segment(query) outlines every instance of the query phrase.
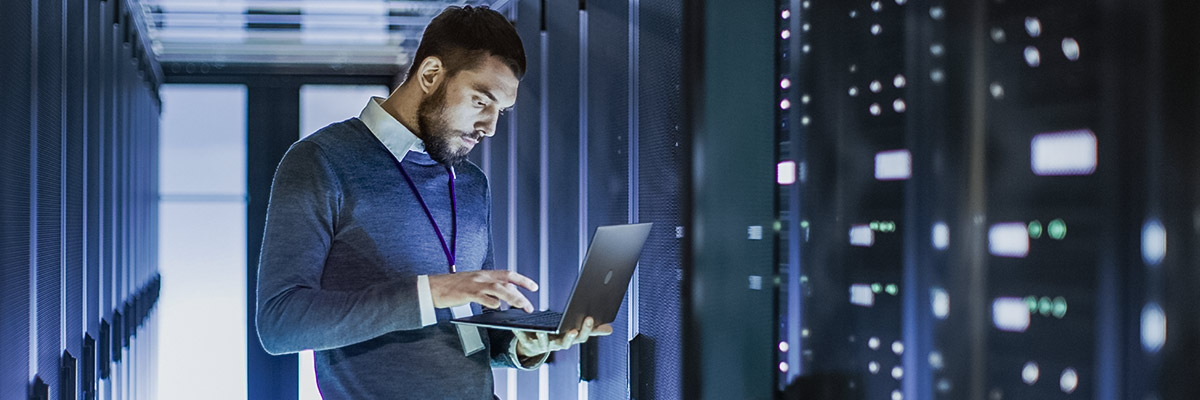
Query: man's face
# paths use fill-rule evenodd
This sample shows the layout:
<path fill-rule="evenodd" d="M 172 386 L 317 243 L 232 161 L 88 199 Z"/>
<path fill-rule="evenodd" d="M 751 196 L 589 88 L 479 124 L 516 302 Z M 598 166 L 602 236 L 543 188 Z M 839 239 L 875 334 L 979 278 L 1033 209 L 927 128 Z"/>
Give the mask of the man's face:
<path fill-rule="evenodd" d="M 427 151 L 434 160 L 447 165 L 456 165 L 462 162 L 473 147 L 487 137 L 494 135 L 499 116 L 514 104 L 519 82 L 510 68 L 494 56 L 488 56 L 473 69 L 465 69 L 446 80 L 431 94 L 421 101 L 418 110 L 418 128 L 422 134 Z"/>

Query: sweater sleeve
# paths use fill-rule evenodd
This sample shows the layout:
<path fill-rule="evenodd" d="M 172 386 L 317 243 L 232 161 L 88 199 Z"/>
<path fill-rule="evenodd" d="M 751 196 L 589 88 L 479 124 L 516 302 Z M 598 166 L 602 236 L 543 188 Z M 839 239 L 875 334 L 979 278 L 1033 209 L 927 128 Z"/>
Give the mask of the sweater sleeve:
<path fill-rule="evenodd" d="M 319 146 L 307 141 L 299 141 L 291 147 L 278 166 L 272 186 L 258 268 L 256 326 L 261 343 L 267 352 L 274 355 L 298 352 L 306 349 L 323 350 L 346 346 L 374 338 L 391 331 L 421 328 L 416 275 L 373 283 L 359 290 L 341 291 L 322 289 L 321 278 L 332 242 L 342 197 L 337 174 Z"/>

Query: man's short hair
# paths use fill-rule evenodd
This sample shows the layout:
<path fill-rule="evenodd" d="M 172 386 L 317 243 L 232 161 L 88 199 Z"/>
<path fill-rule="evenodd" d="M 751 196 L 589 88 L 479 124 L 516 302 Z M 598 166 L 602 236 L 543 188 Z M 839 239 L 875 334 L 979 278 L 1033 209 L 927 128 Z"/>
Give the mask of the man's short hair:
<path fill-rule="evenodd" d="M 449 77 L 462 70 L 475 67 L 488 55 L 495 56 L 508 65 L 518 79 L 523 77 L 526 67 L 526 58 L 521 40 L 512 24 L 502 14 L 486 7 L 459 6 L 450 6 L 433 19 L 426 28 L 409 71 L 406 79 L 410 79 L 417 74 L 421 63 L 428 57 L 435 56 L 441 59 Z"/>

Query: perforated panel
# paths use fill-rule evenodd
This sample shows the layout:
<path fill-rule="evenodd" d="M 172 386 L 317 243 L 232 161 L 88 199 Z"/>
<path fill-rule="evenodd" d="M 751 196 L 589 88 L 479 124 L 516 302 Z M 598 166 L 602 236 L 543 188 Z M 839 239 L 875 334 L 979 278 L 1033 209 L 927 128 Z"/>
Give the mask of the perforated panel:
<path fill-rule="evenodd" d="M 638 121 L 638 219 L 643 222 L 655 222 L 642 254 L 639 275 L 639 333 L 647 338 L 648 348 L 641 349 L 644 358 L 636 361 L 642 366 L 641 382 L 649 382 L 650 388 L 641 388 L 640 393 L 651 399 L 679 399 L 682 395 L 682 336 L 681 315 L 682 239 L 677 234 L 684 224 L 680 201 L 686 199 L 682 184 L 686 174 L 682 142 L 690 139 L 681 132 L 682 114 L 682 35 L 683 2 L 676 0 L 639 0 L 637 77 Z"/>
<path fill-rule="evenodd" d="M 628 47 L 628 1 L 594 0 L 587 3 L 586 49 L 587 53 L 584 62 L 587 74 L 586 84 L 586 121 L 587 227 L 583 234 L 588 241 L 598 226 L 627 223 L 629 219 L 628 172 L 629 168 Z M 589 397 L 595 399 L 628 399 L 629 366 L 628 359 L 628 312 L 630 306 L 627 301 L 619 310 L 614 322 L 612 335 L 597 340 L 597 380 L 590 382 Z"/>
<path fill-rule="evenodd" d="M 39 3 L 37 9 L 36 41 L 38 45 L 36 63 L 37 130 L 36 135 L 36 221 L 37 285 L 36 289 L 37 309 L 38 375 L 48 382 L 57 382 L 61 335 L 61 281 L 62 189 L 63 112 L 61 43 L 62 39 L 62 3 Z"/>
<path fill-rule="evenodd" d="M 17 2 L 7 6 L 0 16 L 0 39 L 6 55 L 0 61 L 0 104 L 0 116 L 3 126 L 13 129 L 0 136 L 0 233 L 0 281 L 0 320 L 5 321 L 0 327 L 0 398 L 22 398 L 27 396 L 26 390 L 29 373 L 29 330 L 28 326 L 30 301 L 29 235 L 30 217 L 30 136 L 28 132 L 31 112 L 29 95 L 30 91 L 31 11 L 29 2 Z"/>

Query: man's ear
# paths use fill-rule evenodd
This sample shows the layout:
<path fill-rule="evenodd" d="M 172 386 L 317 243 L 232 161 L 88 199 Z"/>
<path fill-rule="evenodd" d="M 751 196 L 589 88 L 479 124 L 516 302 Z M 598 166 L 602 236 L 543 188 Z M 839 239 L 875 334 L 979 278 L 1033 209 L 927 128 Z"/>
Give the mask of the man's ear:
<path fill-rule="evenodd" d="M 423 93 L 427 95 L 432 94 L 445 79 L 445 68 L 440 58 L 435 56 L 425 57 L 418 69 L 417 81 Z"/>

